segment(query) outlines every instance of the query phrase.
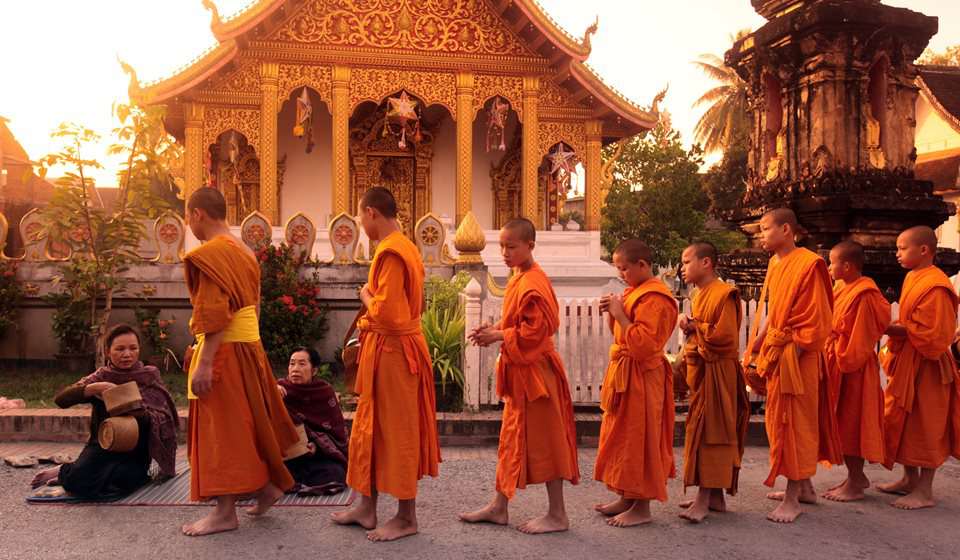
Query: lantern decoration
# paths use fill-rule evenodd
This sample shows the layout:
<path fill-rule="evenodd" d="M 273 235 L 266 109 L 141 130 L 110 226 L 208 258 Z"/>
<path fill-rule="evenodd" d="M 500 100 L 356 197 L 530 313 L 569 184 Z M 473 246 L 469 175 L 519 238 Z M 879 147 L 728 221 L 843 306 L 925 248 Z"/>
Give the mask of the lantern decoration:
<path fill-rule="evenodd" d="M 228 138 L 227 151 L 228 159 L 233 173 L 232 177 L 234 186 L 238 186 L 240 183 L 240 176 L 238 167 L 240 150 L 239 143 L 236 132 L 232 130 Z"/>
<path fill-rule="evenodd" d="M 307 88 L 308 87 L 304 87 L 301 94 L 296 101 L 296 113 L 295 124 L 293 130 L 293 135 L 298 138 L 306 136 L 306 153 L 310 153 L 314 146 L 312 126 L 312 105 Z"/>
<path fill-rule="evenodd" d="M 549 164 L 549 171 L 547 177 L 547 190 L 549 221 L 551 225 L 559 222 L 560 215 L 564 201 L 571 186 L 571 181 L 577 162 L 576 152 L 567 149 L 564 143 L 558 143 L 547 156 Z"/>
<path fill-rule="evenodd" d="M 506 125 L 510 107 L 508 103 L 499 96 L 496 96 L 493 101 L 487 113 L 487 126 L 486 151 L 490 152 L 492 143 L 495 150 L 504 151 L 506 148 L 505 143 Z"/>
<path fill-rule="evenodd" d="M 412 140 L 419 143 L 422 139 L 420 121 L 419 102 L 410 98 L 406 91 L 402 91 L 398 97 L 388 98 L 388 105 L 382 134 L 385 138 L 389 132 L 400 137 L 398 147 L 404 150 L 407 146 L 406 141 L 408 134 L 412 135 Z"/>

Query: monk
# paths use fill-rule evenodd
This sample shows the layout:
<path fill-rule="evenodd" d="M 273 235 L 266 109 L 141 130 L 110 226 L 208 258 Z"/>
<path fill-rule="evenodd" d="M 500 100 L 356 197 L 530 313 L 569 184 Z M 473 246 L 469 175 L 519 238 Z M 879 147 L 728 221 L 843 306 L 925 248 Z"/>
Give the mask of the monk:
<path fill-rule="evenodd" d="M 565 370 L 554 344 L 553 335 L 559 327 L 559 305 L 549 279 L 533 258 L 536 236 L 535 226 L 527 219 L 515 219 L 508 222 L 500 231 L 501 253 L 505 264 L 514 271 L 506 290 L 501 321 L 495 325 L 484 324 L 470 333 L 469 339 L 481 347 L 502 341 L 497 367 L 497 393 L 504 402 L 496 472 L 496 495 L 485 508 L 458 516 L 463 522 L 506 525 L 508 521 L 508 504 L 518 489 L 545 482 L 549 506 L 546 514 L 521 524 L 518 528 L 522 533 L 533 534 L 565 531 L 570 527 L 563 496 L 563 480 L 577 485 L 580 478 L 572 400 Z"/>
<path fill-rule="evenodd" d="M 763 292 L 769 291 L 768 316 L 759 334 L 751 341 L 746 361 L 756 356 L 757 373 L 765 379 L 767 396 L 765 419 L 771 466 L 765 485 L 772 487 L 779 476 L 787 478 L 786 492 L 770 492 L 768 498 L 782 501 L 767 517 L 775 523 L 792 523 L 802 512 L 800 503 L 816 503 L 817 497 L 810 479 L 815 475 L 819 458 L 838 464 L 842 460 L 831 401 L 827 394 L 826 367 L 822 351 L 831 330 L 833 296 L 826 263 L 813 252 L 797 246 L 795 240 L 799 227 L 795 214 L 791 209 L 777 209 L 764 214 L 760 223 L 763 247 L 774 254 L 769 263 Z"/>
<path fill-rule="evenodd" d="M 199 344 L 192 354 L 188 377 L 189 417 L 188 445 L 191 469 L 191 499 L 195 501 L 213 498 L 217 503 L 209 515 L 182 528 L 184 535 L 198 536 L 236 529 L 238 525 L 235 504 L 239 496 L 255 494 L 258 503 L 247 511 L 251 515 L 262 515 L 295 483 L 283 462 L 283 452 L 298 442 L 297 432 L 286 411 L 259 337 L 258 310 L 260 295 L 260 265 L 252 251 L 232 234 L 226 222 L 226 205 L 223 195 L 214 188 L 200 188 L 192 194 L 187 204 L 187 217 L 192 233 L 204 244 L 185 255 L 186 280 L 193 309 L 190 327 Z"/>
<path fill-rule="evenodd" d="M 886 330 L 890 338 L 884 350 L 884 368 L 889 378 L 885 393 L 884 414 L 885 466 L 891 469 L 896 462 L 904 466 L 904 476 L 898 482 L 877 486 L 881 491 L 903 495 L 891 504 L 899 509 L 911 510 L 935 506 L 933 482 L 936 471 L 950 455 L 960 459 L 960 381 L 950 349 L 957 323 L 957 296 L 948 278 L 934 263 L 937 241 L 934 231 L 927 226 L 919 226 L 904 231 L 897 239 L 897 258 L 902 267 L 910 270 L 904 281 L 900 299 L 899 319 Z"/>
<path fill-rule="evenodd" d="M 622 295 L 608 294 L 601 299 L 601 308 L 608 313 L 608 325 L 615 338 L 610 350 L 610 360 L 601 390 L 601 406 L 603 413 L 594 477 L 618 496 L 611 503 L 595 505 L 595 510 L 609 517 L 608 524 L 617 527 L 627 527 L 650 523 L 650 500 L 667 501 L 667 479 L 675 476 L 673 449 L 674 421 L 673 374 L 664 354 L 665 344 L 676 328 L 678 312 L 676 300 L 663 282 L 652 275 L 652 251 L 638 239 L 623 241 L 614 251 L 613 262 L 621 278 L 628 286 Z"/>
<path fill-rule="evenodd" d="M 870 483 L 864 472 L 864 462 L 883 464 L 883 399 L 876 348 L 891 319 L 891 308 L 874 281 L 862 274 L 864 262 L 864 247 L 855 241 L 844 241 L 833 247 L 830 253 L 829 273 L 834 281 L 834 296 L 835 302 L 832 331 L 826 344 L 825 352 L 831 381 L 839 384 L 837 419 L 843 457 L 848 473 L 844 482 L 826 492 L 823 496 L 830 500 L 842 502 L 861 500 Z"/>
<path fill-rule="evenodd" d="M 333 514 L 333 521 L 342 525 L 358 525 L 368 530 L 367 539 L 378 542 L 400 539 L 417 533 L 416 501 L 418 481 L 425 476 L 438 477 L 440 456 L 437 428 L 433 370 L 428 348 L 421 329 L 423 301 L 424 269 L 418 249 L 402 232 L 397 221 L 397 204 L 391 192 L 383 187 L 374 187 L 364 193 L 359 206 L 361 224 L 371 241 L 378 242 L 367 283 L 361 288 L 360 299 L 366 311 L 358 321 L 361 342 L 355 391 L 359 397 L 352 427 L 348 453 L 347 484 L 362 495 L 357 505 L 347 511 Z M 399 502 L 397 515 L 378 528 L 377 511 L 378 495 L 382 492 L 393 495 Z"/>
<path fill-rule="evenodd" d="M 697 287 L 692 303 L 692 315 L 680 317 L 680 326 L 687 336 L 684 352 L 687 369 L 687 383 L 690 389 L 690 403 L 686 426 L 684 457 L 684 487 L 699 486 L 695 500 L 687 503 L 681 517 L 693 523 L 701 522 L 710 511 L 726 512 L 724 489 L 732 496 L 736 493 L 750 411 L 750 405 L 739 357 L 739 334 L 742 317 L 741 301 L 737 289 L 719 279 L 715 270 L 717 251 L 713 243 L 699 242 L 691 245 L 681 254 L 684 281 Z"/>

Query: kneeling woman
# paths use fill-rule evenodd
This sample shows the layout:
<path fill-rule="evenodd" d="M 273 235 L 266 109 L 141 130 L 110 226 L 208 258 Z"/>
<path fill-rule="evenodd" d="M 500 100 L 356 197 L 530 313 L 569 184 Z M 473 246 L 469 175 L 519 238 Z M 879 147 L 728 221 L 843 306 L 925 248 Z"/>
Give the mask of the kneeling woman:
<path fill-rule="evenodd" d="M 152 459 L 158 463 L 160 478 L 174 477 L 177 445 L 178 415 L 173 399 L 163 383 L 158 368 L 139 362 L 140 342 L 137 332 L 129 325 L 121 324 L 111 328 L 106 337 L 107 365 L 60 391 L 55 398 L 55 403 L 63 409 L 82 403 L 92 404 L 91 433 L 88 442 L 75 462 L 42 472 L 34 479 L 33 487 L 60 484 L 68 494 L 88 499 L 111 499 L 129 494 L 149 481 L 149 469 Z M 129 452 L 114 452 L 105 450 L 98 444 L 98 433 L 101 423 L 109 417 L 102 398 L 102 392 L 130 381 L 136 382 L 142 398 L 142 408 L 130 413 L 138 421 L 139 437 L 136 447 Z"/>
<path fill-rule="evenodd" d="M 328 382 L 314 377 L 321 363 L 319 354 L 312 348 L 301 347 L 294 351 L 290 359 L 287 378 L 279 380 L 278 384 L 289 414 L 295 424 L 302 424 L 307 434 L 309 453 L 286 461 L 286 465 L 297 483 L 293 490 L 301 494 L 320 495 L 337 494 L 345 488 L 348 442 L 345 423 L 335 391 Z"/>

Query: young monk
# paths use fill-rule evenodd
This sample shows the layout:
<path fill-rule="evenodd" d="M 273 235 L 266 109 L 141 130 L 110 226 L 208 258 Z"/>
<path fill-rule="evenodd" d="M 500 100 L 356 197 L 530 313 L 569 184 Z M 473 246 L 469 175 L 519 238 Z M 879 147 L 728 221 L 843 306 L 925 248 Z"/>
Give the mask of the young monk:
<path fill-rule="evenodd" d="M 766 516 L 773 522 L 792 523 L 802 512 L 800 503 L 815 503 L 817 498 L 810 479 L 816 472 L 818 459 L 825 458 L 837 463 L 841 461 L 838 438 L 830 400 L 827 395 L 826 370 L 822 350 L 831 330 L 833 296 L 826 263 L 814 253 L 794 244 L 799 225 L 791 209 L 776 209 L 764 215 L 760 222 L 763 247 L 773 253 L 765 280 L 765 290 L 769 290 L 768 316 L 759 334 L 752 342 L 746 360 L 756 354 L 758 374 L 766 379 L 767 398 L 765 420 L 770 449 L 770 472 L 764 484 L 772 487 L 779 476 L 787 478 L 786 493 L 772 492 L 767 497 L 782 502 Z"/>
<path fill-rule="evenodd" d="M 350 437 L 347 484 L 362 495 L 357 505 L 347 511 L 333 514 L 333 522 L 344 525 L 355 524 L 369 530 L 367 536 L 370 541 L 389 541 L 417 534 L 416 499 L 418 481 L 426 475 L 438 477 L 440 454 L 436 422 L 433 370 L 428 348 L 421 330 L 424 272 L 421 255 L 415 245 L 403 235 L 397 222 L 397 203 L 388 189 L 375 187 L 364 193 L 359 206 L 361 224 L 370 240 L 378 242 L 367 284 L 361 289 L 360 297 L 366 311 L 357 323 L 361 342 L 356 387 L 359 398 Z M 389 493 L 399 500 L 397 515 L 377 528 L 377 501 L 380 492 Z"/>
<path fill-rule="evenodd" d="M 884 414 L 885 466 L 891 469 L 896 462 L 904 466 L 904 475 L 899 482 L 877 486 L 881 491 L 904 495 L 891 504 L 900 509 L 912 510 L 934 506 L 933 483 L 935 472 L 950 456 L 960 458 L 960 381 L 950 349 L 957 323 L 957 297 L 948 278 L 934 263 L 937 241 L 934 231 L 927 226 L 918 226 L 904 231 L 897 239 L 897 257 L 902 267 L 910 270 L 904 281 L 900 299 L 899 320 L 886 330 L 890 338 L 885 348 L 884 367 L 889 379 L 885 394 Z"/>
<path fill-rule="evenodd" d="M 549 279 L 533 258 L 536 230 L 528 219 L 515 219 L 508 222 L 500 232 L 501 253 L 506 265 L 514 270 L 504 297 L 502 319 L 497 325 L 482 325 L 468 335 L 473 343 L 482 346 L 502 342 L 497 367 L 497 392 L 504 403 L 496 472 L 496 493 L 492 501 L 483 509 L 458 516 L 462 521 L 470 523 L 484 522 L 504 525 L 508 524 L 508 504 L 518 489 L 531 484 L 546 483 L 549 507 L 546 515 L 528 521 L 517 527 L 522 533 L 533 534 L 566 531 L 569 525 L 563 498 L 563 480 L 578 484 L 579 475 L 573 407 L 565 370 L 554 345 L 553 336 L 559 326 L 559 306 Z"/>
<path fill-rule="evenodd" d="M 608 312 L 608 324 L 614 335 L 614 343 L 610 349 L 610 361 L 601 390 L 601 405 L 603 415 L 594 477 L 618 496 L 612 502 L 595 506 L 597 511 L 609 517 L 607 523 L 618 528 L 650 523 L 650 500 L 667 501 L 667 479 L 676 476 L 672 445 L 674 429 L 673 374 L 664 354 L 664 346 L 676 327 L 678 311 L 676 302 L 666 285 L 652 275 L 652 251 L 638 239 L 623 241 L 614 252 L 613 262 L 620 276 L 628 285 L 622 296 L 610 294 L 602 298 L 601 307 Z"/>
<path fill-rule="evenodd" d="M 750 406 L 739 358 L 739 332 L 743 314 L 738 289 L 718 279 L 715 269 L 717 250 L 712 243 L 700 242 L 689 246 L 682 254 L 683 274 L 686 282 L 699 288 L 692 301 L 692 316 L 681 316 L 680 327 L 688 336 L 684 351 L 687 367 L 687 383 L 690 389 L 690 404 L 686 427 L 684 458 L 684 487 L 699 486 L 696 500 L 682 504 L 688 507 L 681 517 L 693 523 L 701 522 L 710 511 L 726 512 L 724 489 L 732 495 L 736 494 L 750 411 Z"/>
<path fill-rule="evenodd" d="M 204 244 L 185 255 L 185 273 L 193 310 L 190 327 L 198 342 L 190 363 L 188 386 L 190 403 L 188 443 L 191 471 L 191 499 L 195 501 L 215 498 L 216 506 L 209 515 L 182 528 L 184 535 L 198 536 L 236 529 L 238 525 L 235 504 L 239 496 L 254 493 L 258 503 L 247 511 L 251 515 L 263 515 L 294 483 L 283 461 L 283 452 L 298 441 L 298 435 L 285 409 L 259 336 L 258 311 L 260 296 L 260 270 L 258 260 L 247 246 L 231 234 L 226 221 L 226 205 L 223 195 L 214 188 L 200 188 L 192 194 L 187 204 L 187 217 L 192 233 Z"/>
<path fill-rule="evenodd" d="M 825 351 L 831 380 L 839 383 L 837 418 L 842 451 L 849 475 L 844 482 L 826 492 L 823 497 L 834 501 L 845 502 L 863 499 L 865 490 L 870 484 L 863 470 L 865 461 L 883 464 L 883 398 L 879 374 L 879 364 L 875 348 L 891 320 L 891 307 L 873 280 L 862 275 L 864 260 L 864 247 L 855 241 L 844 241 L 835 246 L 830 253 L 829 273 L 834 281 L 834 300 L 833 330 L 827 341 Z"/>

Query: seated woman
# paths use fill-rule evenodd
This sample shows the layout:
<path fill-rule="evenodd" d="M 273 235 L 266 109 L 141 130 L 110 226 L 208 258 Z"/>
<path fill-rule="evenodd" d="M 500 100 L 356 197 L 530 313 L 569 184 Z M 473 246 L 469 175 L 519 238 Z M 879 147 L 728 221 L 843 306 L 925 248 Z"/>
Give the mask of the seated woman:
<path fill-rule="evenodd" d="M 277 382 L 290 416 L 294 423 L 303 425 L 307 434 L 309 453 L 286 461 L 286 465 L 297 483 L 292 491 L 305 495 L 329 495 L 339 493 L 345 488 L 348 442 L 345 423 L 335 391 L 329 383 L 319 378 L 314 378 L 321 363 L 320 356 L 314 348 L 299 347 L 292 353 L 288 368 L 288 377 Z"/>
<path fill-rule="evenodd" d="M 177 446 L 178 416 L 173 399 L 163 383 L 158 368 L 139 362 L 140 342 L 137 332 L 129 325 L 119 324 L 110 330 L 105 338 L 106 365 L 62 390 L 55 397 L 56 404 L 63 409 L 82 403 L 90 403 L 92 407 L 90 439 L 75 462 L 43 471 L 36 476 L 33 482 L 35 488 L 44 485 L 61 485 L 68 494 L 88 499 L 108 499 L 120 497 L 131 493 L 149 481 L 149 469 L 152 459 L 158 463 L 160 478 L 175 477 L 175 462 Z M 142 397 L 142 408 L 129 414 L 137 419 L 139 434 L 137 446 L 129 452 L 113 452 L 102 449 L 98 442 L 98 433 L 101 423 L 109 416 L 100 394 L 112 387 L 135 380 Z"/>

